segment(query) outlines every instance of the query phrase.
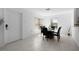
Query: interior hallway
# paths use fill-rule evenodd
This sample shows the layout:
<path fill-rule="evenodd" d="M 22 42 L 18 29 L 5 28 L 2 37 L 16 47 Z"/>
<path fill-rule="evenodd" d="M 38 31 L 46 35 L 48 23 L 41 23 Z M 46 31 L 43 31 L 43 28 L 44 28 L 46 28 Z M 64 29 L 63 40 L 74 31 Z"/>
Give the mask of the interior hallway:
<path fill-rule="evenodd" d="M 77 45 L 71 37 L 61 37 L 60 42 L 57 42 L 56 37 L 54 40 L 50 40 L 46 41 L 48 40 L 43 40 L 41 35 L 39 34 L 37 35 L 35 35 L 31 37 L 29 37 L 23 40 L 19 40 L 12 43 L 10 43 L 6 45 L 2 48 L 0 50 L 3 51 L 79 51 L 79 47 Z"/>
<path fill-rule="evenodd" d="M 70 31 L 69 30 L 70 27 L 71 29 L 74 25 L 74 21 L 77 22 L 74 19 L 76 15 L 74 17 L 74 8 L 66 9 L 65 8 L 63 9 L 59 8 L 61 9 L 55 9 L 55 10 L 52 8 L 49 13 L 47 10 L 47 13 L 45 9 L 40 9 L 42 8 L 38 9 L 37 8 L 35 9 L 36 8 L 32 9 L 33 8 L 29 9 L 25 9 L 27 8 L 21 9 L 15 8 L 17 9 L 3 9 L 5 10 L 5 14 L 2 8 L 1 11 L 1 17 L 5 17 L 4 21 L 5 20 L 8 20 L 4 22 L 2 28 L 1 26 L 2 30 L 0 32 L 0 44 L 1 46 L 4 45 L 4 43 L 5 45 L 4 47 L 0 48 L 1 52 L 2 50 L 5 51 L 78 51 L 79 49 L 78 44 L 79 46 L 79 30 L 77 27 L 77 31 L 75 28 L 74 30 L 72 28 Z M 73 36 L 74 38 L 66 36 L 64 36 L 60 35 L 62 36 L 59 43 L 58 41 L 57 43 L 56 39 L 54 40 L 49 40 L 48 42 L 45 40 L 43 40 L 40 34 L 36 35 L 38 34 L 28 37 L 29 35 L 34 34 L 37 32 L 38 33 L 37 29 L 36 31 L 36 27 L 38 24 L 39 23 L 35 20 L 40 19 L 41 19 L 43 24 L 44 25 L 48 27 L 49 27 L 51 19 L 56 21 L 57 19 L 57 22 L 58 26 L 62 26 L 61 34 L 66 34 L 67 36 L 68 32 L 68 30 L 70 33 L 72 29 L 74 31 L 73 33 L 75 34 Z M 7 27 L 3 28 L 5 27 L 3 26 L 7 24 L 12 26 L 9 26 L 8 30 L 7 31 Z M 19 20 L 19 19 L 22 20 L 23 20 L 22 23 L 19 24 L 20 21 Z M 24 40 L 19 40 L 18 39 L 21 39 L 21 36 L 22 34 L 22 37 Z M 77 14 L 79 10 L 77 9 L 75 13 Z M 20 16 L 22 16 L 22 19 L 20 19 L 19 15 Z M 18 23 L 18 26 L 15 27 L 15 25 L 17 25 Z M 23 14 L 18 14 L 19 12 Z M 2 15 L 4 14 L 7 16 Z M 18 20 L 17 22 L 16 19 L 18 19 Z M 14 24 L 15 22 L 17 23 L 15 24 Z M 20 24 L 21 26 L 21 27 L 19 26 Z M 17 35 L 17 36 L 15 35 L 16 33 Z M 44 13 L 42 12 L 45 11 Z M 17 30 L 16 32 L 14 31 Z M 17 40 L 18 40 L 19 41 L 15 41 Z M 77 16 L 79 16 L 78 14 Z M 16 18 L 15 20 L 14 19 L 15 18 Z M 21 35 L 19 35 L 20 33 Z M 11 42 L 9 43 L 7 42 Z M 6 45 L 5 43 L 7 43 Z M 3 18 L 2 19 L 3 21 Z M 29 38 L 26 38 L 27 37 Z M 16 42 L 13 42 L 14 41 Z"/>

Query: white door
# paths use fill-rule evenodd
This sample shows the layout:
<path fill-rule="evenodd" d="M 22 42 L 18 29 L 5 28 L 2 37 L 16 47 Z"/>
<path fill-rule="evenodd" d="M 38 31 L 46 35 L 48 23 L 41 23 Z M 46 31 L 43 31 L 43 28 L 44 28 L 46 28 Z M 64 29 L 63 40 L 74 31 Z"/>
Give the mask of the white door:
<path fill-rule="evenodd" d="M 4 24 L 0 24 L 0 46 L 1 48 L 4 44 Z"/>
<path fill-rule="evenodd" d="M 0 46 L 1 48 L 4 44 L 4 23 L 3 20 L 4 22 L 3 15 L 3 10 L 4 9 L 0 8 Z"/>
<path fill-rule="evenodd" d="M 13 10 L 7 9 L 5 11 L 5 42 L 7 43 L 18 40 L 22 38 L 22 27 L 20 26 L 22 26 L 21 22 L 22 18 L 21 20 L 21 14 Z M 6 26 L 7 26 L 7 27 L 6 28 Z"/>

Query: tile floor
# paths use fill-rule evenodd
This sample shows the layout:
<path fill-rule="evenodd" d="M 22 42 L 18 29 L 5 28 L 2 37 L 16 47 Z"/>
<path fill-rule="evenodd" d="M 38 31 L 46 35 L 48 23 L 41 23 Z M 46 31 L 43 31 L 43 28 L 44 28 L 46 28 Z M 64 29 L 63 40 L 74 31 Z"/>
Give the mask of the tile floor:
<path fill-rule="evenodd" d="M 23 40 L 19 40 L 8 44 L 1 48 L 0 51 L 79 51 L 79 47 L 77 45 L 71 37 L 61 37 L 60 42 L 57 42 L 56 38 L 51 40 L 46 41 L 48 40 L 43 40 L 41 35 L 39 34 L 40 35 L 36 35 L 29 38 L 27 38 Z"/>

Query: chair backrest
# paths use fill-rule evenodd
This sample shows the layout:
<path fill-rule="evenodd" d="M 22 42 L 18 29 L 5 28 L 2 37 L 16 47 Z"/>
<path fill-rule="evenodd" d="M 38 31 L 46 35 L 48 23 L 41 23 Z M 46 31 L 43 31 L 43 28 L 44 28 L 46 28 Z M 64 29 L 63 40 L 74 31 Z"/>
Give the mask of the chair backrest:
<path fill-rule="evenodd" d="M 41 33 L 45 34 L 43 35 L 47 34 L 47 30 L 48 31 L 46 27 L 44 26 L 42 27 L 41 28 Z"/>
<path fill-rule="evenodd" d="M 58 30 L 57 35 L 60 35 L 61 26 L 60 28 L 59 26 Z"/>
<path fill-rule="evenodd" d="M 43 29 L 42 27 L 42 32 L 45 37 L 48 38 L 52 38 L 53 33 L 51 32 L 53 31 L 48 31 L 48 30 L 45 26 Z"/>

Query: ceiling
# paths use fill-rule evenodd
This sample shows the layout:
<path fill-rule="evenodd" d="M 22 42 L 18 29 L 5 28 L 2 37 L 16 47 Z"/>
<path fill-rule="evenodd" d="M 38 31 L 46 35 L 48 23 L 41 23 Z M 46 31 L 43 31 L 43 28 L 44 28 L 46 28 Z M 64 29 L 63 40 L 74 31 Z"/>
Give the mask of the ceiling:
<path fill-rule="evenodd" d="M 50 14 L 55 14 L 67 11 L 70 11 L 74 9 L 75 8 L 27 8 L 25 9 L 29 9 L 29 10 L 37 13 L 46 15 L 47 13 L 47 15 Z M 47 11 L 47 9 L 48 9 L 48 10 Z"/>
<path fill-rule="evenodd" d="M 63 11 L 72 10 L 74 8 L 31 8 L 34 10 L 46 12 L 58 12 Z M 48 9 L 50 10 L 47 10 Z"/>
<path fill-rule="evenodd" d="M 11 9 L 15 9 L 17 12 L 19 10 L 21 13 L 21 10 L 27 10 L 38 13 L 42 13 L 40 14 L 45 13 L 45 14 L 48 13 L 52 13 L 53 14 L 62 12 L 66 11 L 70 11 L 74 9 L 75 8 L 50 8 L 48 9 L 50 10 L 46 10 L 49 8 L 10 8 Z"/>

